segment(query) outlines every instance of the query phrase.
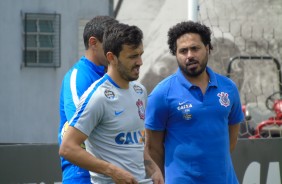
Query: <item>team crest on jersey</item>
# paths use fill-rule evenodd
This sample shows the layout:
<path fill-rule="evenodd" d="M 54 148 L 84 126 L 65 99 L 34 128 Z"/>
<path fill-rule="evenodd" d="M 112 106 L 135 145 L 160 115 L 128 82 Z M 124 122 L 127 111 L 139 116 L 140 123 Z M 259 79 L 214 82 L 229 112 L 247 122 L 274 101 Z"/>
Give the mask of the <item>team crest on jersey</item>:
<path fill-rule="evenodd" d="M 137 102 L 136 103 L 136 104 L 138 108 L 138 112 L 140 117 L 140 119 L 144 120 L 145 118 L 145 111 L 143 103 L 139 98 Z"/>
<path fill-rule="evenodd" d="M 107 89 L 107 91 L 106 89 L 104 93 L 105 95 L 108 99 L 114 99 L 115 97 L 115 96 L 114 92 Z"/>
<path fill-rule="evenodd" d="M 143 89 L 139 86 L 138 85 L 134 85 L 133 88 L 134 89 L 136 93 L 141 94 L 143 93 Z"/>
<path fill-rule="evenodd" d="M 221 92 L 216 95 L 219 97 L 219 101 L 222 106 L 227 107 L 230 105 L 230 101 L 228 97 L 229 96 L 228 93 L 222 92 Z"/>

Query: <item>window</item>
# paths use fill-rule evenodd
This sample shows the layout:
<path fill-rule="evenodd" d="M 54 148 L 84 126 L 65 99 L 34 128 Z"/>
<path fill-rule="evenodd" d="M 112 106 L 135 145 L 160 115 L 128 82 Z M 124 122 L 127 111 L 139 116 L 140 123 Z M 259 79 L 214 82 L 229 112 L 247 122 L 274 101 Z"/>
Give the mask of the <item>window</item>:
<path fill-rule="evenodd" d="M 60 67 L 60 14 L 45 14 L 29 13 L 25 13 L 24 24 L 24 62 L 25 66 L 30 67 L 34 66 L 37 67 Z"/>

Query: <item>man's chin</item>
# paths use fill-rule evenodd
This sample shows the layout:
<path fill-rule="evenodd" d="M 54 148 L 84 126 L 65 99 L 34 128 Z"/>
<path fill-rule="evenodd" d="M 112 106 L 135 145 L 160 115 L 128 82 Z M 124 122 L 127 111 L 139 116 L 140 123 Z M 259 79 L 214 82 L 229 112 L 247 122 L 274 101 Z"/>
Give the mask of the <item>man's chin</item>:
<path fill-rule="evenodd" d="M 138 76 L 131 76 L 133 77 L 129 78 L 129 81 L 134 81 L 138 79 L 139 78 L 139 74 Z"/>
<path fill-rule="evenodd" d="M 186 74 L 191 77 L 195 77 L 199 76 L 202 72 L 195 69 L 196 70 L 191 70 L 187 71 L 187 73 Z"/>

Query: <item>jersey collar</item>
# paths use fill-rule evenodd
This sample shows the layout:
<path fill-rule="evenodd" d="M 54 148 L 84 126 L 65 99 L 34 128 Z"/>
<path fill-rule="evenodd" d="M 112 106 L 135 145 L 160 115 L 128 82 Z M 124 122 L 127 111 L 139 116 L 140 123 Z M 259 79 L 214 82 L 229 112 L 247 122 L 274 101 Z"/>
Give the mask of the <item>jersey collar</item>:
<path fill-rule="evenodd" d="M 176 73 L 177 76 L 179 80 L 182 85 L 187 87 L 188 89 L 192 87 L 194 85 L 188 81 L 184 76 L 181 70 L 180 69 L 179 67 Z M 208 84 L 209 88 L 211 86 L 217 87 L 218 85 L 215 74 L 212 70 L 212 69 L 207 66 L 206 69 L 208 74 L 210 78 L 209 85 Z"/>
<path fill-rule="evenodd" d="M 108 79 L 115 87 L 120 88 L 118 85 L 119 84 L 116 84 L 112 78 L 106 73 L 104 76 L 104 78 Z"/>
<path fill-rule="evenodd" d="M 217 87 L 218 85 L 215 73 L 213 71 L 210 67 L 207 66 L 207 68 L 206 66 L 207 72 L 210 78 L 209 85 L 210 86 L 212 86 Z"/>

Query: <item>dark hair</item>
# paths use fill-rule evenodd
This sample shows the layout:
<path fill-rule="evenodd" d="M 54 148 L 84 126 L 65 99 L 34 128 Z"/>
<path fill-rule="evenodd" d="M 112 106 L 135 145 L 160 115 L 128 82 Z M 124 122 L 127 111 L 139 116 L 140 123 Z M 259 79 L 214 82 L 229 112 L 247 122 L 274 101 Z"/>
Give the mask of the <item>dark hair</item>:
<path fill-rule="evenodd" d="M 126 24 L 120 23 L 107 27 L 103 39 L 103 45 L 104 53 L 111 52 L 118 57 L 120 52 L 122 49 L 122 45 L 129 45 L 134 47 L 132 48 L 136 48 L 142 43 L 143 35 L 142 31 L 136 26 L 131 26 Z"/>
<path fill-rule="evenodd" d="M 169 29 L 168 34 L 168 43 L 170 51 L 174 56 L 176 53 L 176 42 L 178 38 L 187 33 L 195 33 L 200 35 L 202 41 L 205 46 L 209 45 L 209 53 L 213 48 L 213 47 L 211 43 L 211 30 L 206 26 L 202 24 L 195 22 L 190 21 L 187 21 L 176 24 L 176 25 Z"/>
<path fill-rule="evenodd" d="M 83 38 L 86 51 L 87 50 L 89 46 L 88 47 L 89 42 L 89 38 L 93 36 L 94 37 L 96 37 L 101 43 L 103 40 L 103 36 L 105 29 L 106 28 L 111 25 L 114 24 L 118 23 L 118 21 L 113 18 L 109 16 L 96 16 L 86 24 L 84 29 L 83 36 Z"/>

